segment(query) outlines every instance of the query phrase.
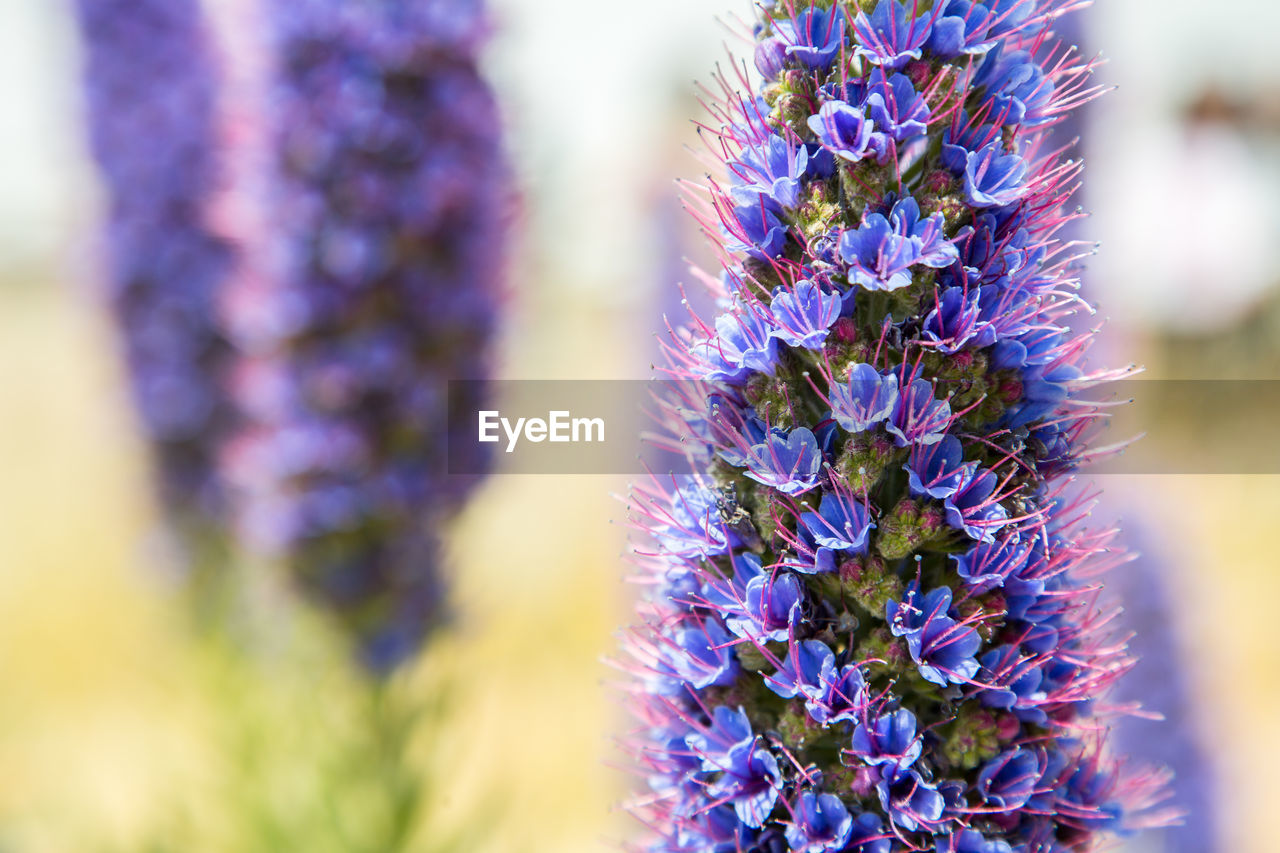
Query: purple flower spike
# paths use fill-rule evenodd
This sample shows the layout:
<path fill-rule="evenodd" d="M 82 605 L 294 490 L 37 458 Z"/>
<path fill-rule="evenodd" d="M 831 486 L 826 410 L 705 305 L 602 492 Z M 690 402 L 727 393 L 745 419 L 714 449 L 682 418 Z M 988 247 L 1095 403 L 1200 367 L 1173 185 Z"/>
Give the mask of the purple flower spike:
<path fill-rule="evenodd" d="M 772 487 L 785 494 L 794 496 L 808 491 L 817 486 L 823 462 L 815 436 L 809 429 L 801 427 L 786 434 L 776 430 L 771 433 L 764 442 L 753 446 L 749 451 L 747 476 L 756 481 Z"/>
<path fill-rule="evenodd" d="M 822 105 L 818 114 L 808 117 L 807 124 L 824 148 L 843 160 L 855 163 L 867 157 L 878 157 L 886 151 L 883 135 L 875 131 L 875 122 L 860 109 L 840 100 L 829 100 Z"/>
<path fill-rule="evenodd" d="M 881 0 L 869 17 L 862 11 L 858 12 L 854 25 L 854 33 L 857 44 L 856 53 L 872 64 L 891 70 L 898 70 L 910 60 L 921 58 L 921 48 L 925 43 L 931 31 L 932 19 L 925 15 L 917 17 L 896 0 Z"/>
<path fill-rule="evenodd" d="M 475 421 L 462 415 L 486 398 L 487 347 L 498 319 L 510 191 L 495 100 L 476 68 L 486 26 L 479 3 L 445 0 L 424 5 L 343 3 L 338 0 L 271 0 L 259 6 L 268 55 L 239 62 L 253 51 L 229 51 L 224 89 L 197 3 L 190 0 L 78 0 L 86 41 L 94 146 L 112 196 L 112 305 L 129 327 L 126 351 L 146 428 L 157 442 L 166 503 L 179 515 L 203 514 L 219 536 L 232 529 L 246 547 L 284 564 L 301 592 L 333 610 L 355 637 L 361 662 L 380 675 L 408 659 L 444 614 L 443 585 L 437 571 L 439 531 L 488 469 L 487 448 L 474 446 Z M 451 379 L 470 381 L 449 399 Z"/>
<path fill-rule="evenodd" d="M 844 11 L 837 6 L 826 10 L 810 7 L 800 12 L 794 20 L 782 18 L 775 21 L 774 26 L 786 44 L 786 53 L 811 69 L 824 70 L 833 64 L 844 42 Z"/>
<path fill-rule="evenodd" d="M 770 308 L 777 328 L 771 333 L 780 341 L 790 346 L 814 350 L 821 349 L 831 327 L 839 317 L 842 301 L 840 295 L 824 293 L 818 285 L 808 280 L 802 280 L 791 290 L 780 288 L 775 290 Z"/>
<path fill-rule="evenodd" d="M 1160 800 L 1161 775 L 1112 758 L 1099 699 L 1132 661 L 1114 636 L 1098 577 L 1123 558 L 1066 479 L 1087 447 L 1096 389 L 1117 372 L 1086 372 L 1090 335 L 1077 333 L 1073 254 L 1062 239 L 1078 165 L 1065 163 L 1050 128 L 1091 91 L 1089 66 L 1052 31 L 1072 4 L 1059 0 L 966 0 L 768 3 L 757 4 L 758 64 L 766 82 L 718 79 L 712 122 L 727 180 L 714 173 L 689 203 L 702 225 L 717 210 L 731 236 L 715 245 L 722 269 L 704 274 L 717 310 L 671 332 L 664 372 L 690 388 L 660 399 L 661 445 L 683 449 L 698 486 L 686 495 L 655 478 L 635 488 L 636 559 L 648 597 L 626 642 L 636 686 L 627 696 L 640 722 L 634 752 L 651 789 L 637 796 L 635 810 L 654 837 L 636 848 L 658 853 L 1065 853 L 1107 846 L 1108 836 L 1168 819 L 1147 805 Z M 748 723 L 721 737 L 715 760 L 690 759 L 691 744 L 722 725 L 715 710 L 730 698 Z M 849 20 L 848 43 L 830 36 Z"/>
<path fill-rule="evenodd" d="M 791 851 L 802 853 L 837 853 L 844 850 L 852 830 L 853 818 L 841 800 L 832 794 L 816 794 L 811 791 L 804 791 L 800 796 L 795 808 L 796 815 L 794 823 L 788 827 L 785 834 Z"/>
<path fill-rule="evenodd" d="M 886 420 L 897 406 L 899 395 L 897 375 L 892 373 L 881 375 L 872 365 L 860 363 L 850 367 L 850 380 L 846 383 L 835 383 L 830 390 L 833 416 L 842 428 L 852 433 L 863 432 Z"/>
<path fill-rule="evenodd" d="M 966 202 L 977 208 L 984 208 L 1004 206 L 1021 198 L 1029 191 L 1024 183 L 1027 170 L 1027 163 L 1019 155 L 1003 153 L 1000 142 L 991 142 L 978 151 L 971 151 L 966 156 L 963 177 L 963 189 Z"/>
<path fill-rule="evenodd" d="M 233 426 L 234 410 L 218 378 L 231 354 L 217 322 L 217 302 L 237 258 L 231 246 L 208 225 L 208 208 L 222 168 L 215 129 L 219 82 L 208 30 L 197 0 L 77 0 L 75 7 L 85 49 L 88 122 L 93 155 L 102 174 L 108 204 L 103 284 L 107 303 L 119 329 L 134 405 L 155 456 L 160 500 L 176 528 L 202 537 L 226 524 L 226 489 L 217 469 L 218 447 Z"/>

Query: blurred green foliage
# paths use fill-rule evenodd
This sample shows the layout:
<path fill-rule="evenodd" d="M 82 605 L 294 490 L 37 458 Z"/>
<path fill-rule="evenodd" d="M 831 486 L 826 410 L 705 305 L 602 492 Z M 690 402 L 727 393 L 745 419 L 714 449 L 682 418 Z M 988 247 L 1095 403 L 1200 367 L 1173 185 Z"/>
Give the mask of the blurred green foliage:
<path fill-rule="evenodd" d="M 534 853 L 610 849 L 630 825 L 612 806 L 623 796 L 623 777 L 608 765 L 612 736 L 625 728 L 602 662 L 625 615 L 620 554 L 625 530 L 608 522 L 622 513 L 608 495 L 622 487 L 616 477 L 503 477 L 491 482 L 460 520 L 446 546 L 458 618 L 413 664 L 379 687 L 354 663 L 348 642 L 324 617 L 297 603 L 269 569 L 218 556 L 197 585 L 174 575 L 147 491 L 144 455 L 129 417 L 108 330 L 89 299 L 48 282 L 0 290 L 0 560 L 0 839 L 3 853 L 257 853 L 263 851 Z"/>

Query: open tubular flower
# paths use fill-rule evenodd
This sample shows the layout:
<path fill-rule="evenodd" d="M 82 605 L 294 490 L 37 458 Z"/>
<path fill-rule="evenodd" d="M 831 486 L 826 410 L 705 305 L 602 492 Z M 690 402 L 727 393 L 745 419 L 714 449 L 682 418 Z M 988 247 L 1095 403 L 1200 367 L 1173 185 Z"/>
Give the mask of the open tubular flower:
<path fill-rule="evenodd" d="M 269 211 L 273 221 L 267 253 L 277 260 L 269 275 L 245 279 L 227 301 L 229 322 L 244 355 L 235 367 L 234 390 L 247 424 L 228 447 L 226 463 L 242 501 L 239 523 L 252 542 L 284 555 L 304 590 L 338 610 L 359 636 L 365 659 L 374 669 L 386 669 L 408 656 L 440 613 L 435 529 L 476 482 L 484 460 L 446 457 L 451 437 L 467 426 L 447 419 L 476 401 L 447 406 L 449 379 L 483 380 L 488 374 L 488 346 L 497 316 L 509 187 L 493 93 L 479 76 L 476 57 L 486 29 L 483 12 L 473 0 L 346 2 L 339 0 L 269 0 L 264 6 L 274 61 L 266 108 Z"/>
<path fill-rule="evenodd" d="M 119 331 L 133 397 L 145 433 L 154 450 L 161 500 L 176 522 L 216 526 L 226 507 L 216 468 L 217 442 L 229 427 L 231 409 L 220 380 L 228 350 L 217 323 L 216 297 L 230 270 L 233 253 L 208 222 L 206 203 L 219 178 L 215 139 L 217 76 L 199 0 L 76 0 L 76 16 L 84 44 L 88 128 L 94 155 L 103 178 L 107 214 L 103 285 Z"/>
<path fill-rule="evenodd" d="M 791 851 L 1055 853 L 1093 849 L 1104 836 L 1171 818 L 1158 809 L 1164 774 L 1132 767 L 1107 751 L 1105 690 L 1131 663 L 1097 598 L 1097 575 L 1124 558 L 1109 545 L 1114 532 L 1089 527 L 1090 498 L 1072 480 L 1101 411 L 1087 390 L 1126 372 L 1089 370 L 1084 361 L 1092 333 L 1071 332 L 1067 319 L 1080 309 L 1071 245 L 1057 240 L 1080 169 L 1046 141 L 1068 110 L 1091 97 L 1090 67 L 1049 30 L 1071 4 L 1062 0 L 762 3 L 754 63 L 763 80 L 720 81 L 724 97 L 712 104 L 725 176 L 691 192 L 695 214 L 717 241 L 723 274 L 705 277 L 720 302 L 717 318 L 693 317 L 670 338 L 666 373 L 680 382 L 680 398 L 664 409 L 665 426 L 686 446 L 693 474 L 653 476 L 632 491 L 640 577 L 653 590 L 626 642 L 641 727 L 628 742 L 652 789 L 636 805 L 656 851 Z"/>

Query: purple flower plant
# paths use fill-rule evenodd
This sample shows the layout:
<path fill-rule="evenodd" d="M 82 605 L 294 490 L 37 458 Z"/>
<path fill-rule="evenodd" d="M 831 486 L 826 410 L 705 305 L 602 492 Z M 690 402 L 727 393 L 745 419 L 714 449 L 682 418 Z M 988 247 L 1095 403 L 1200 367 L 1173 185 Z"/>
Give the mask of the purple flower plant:
<path fill-rule="evenodd" d="M 234 253 L 210 224 L 208 202 L 221 176 L 216 134 L 218 77 L 198 0 L 77 0 L 75 7 L 84 46 L 89 135 L 104 184 L 106 205 L 105 295 L 119 330 L 133 396 L 142 426 L 155 454 L 161 501 L 174 520 L 212 530 L 225 516 L 225 495 L 217 473 L 217 446 L 231 424 L 231 408 L 220 382 L 229 351 L 217 323 L 216 298 L 234 263 Z"/>
<path fill-rule="evenodd" d="M 652 595 L 627 640 L 640 726 L 630 745 L 651 786 L 635 808 L 652 833 L 649 852 L 1059 853 L 1095 849 L 1106 837 L 1172 818 L 1157 808 L 1165 776 L 1118 759 L 1108 750 L 1106 690 L 1132 664 L 1099 603 L 1097 576 L 1122 558 L 1108 529 L 1095 529 L 1072 473 L 1101 410 L 1082 395 L 1123 372 L 1085 371 L 1088 337 L 1070 331 L 1075 270 L 1060 237 L 1079 168 L 1046 141 L 1055 123 L 1089 95 L 1090 64 L 1059 48 L 1050 27 L 1075 5 L 1068 0 L 940 0 L 931 4 L 762 3 L 755 64 L 763 77 L 756 92 L 714 106 L 734 190 L 710 182 L 707 209 L 720 213 L 718 318 L 693 320 L 669 342 L 670 374 L 694 387 L 664 409 L 665 429 L 686 448 L 695 473 L 638 484 L 632 514 L 643 540 L 635 556 Z M 804 169 L 799 151 L 835 154 L 831 169 Z"/>
<path fill-rule="evenodd" d="M 462 453 L 475 424 L 449 421 L 449 411 L 465 412 L 482 397 L 500 293 L 509 189 L 494 96 L 478 73 L 477 55 L 487 27 L 483 9 L 473 0 L 442 0 L 347 3 L 340 0 L 268 0 L 263 9 L 273 62 L 263 94 L 267 141 L 264 207 L 270 211 L 270 232 L 257 238 L 273 261 L 265 280 L 242 281 L 227 300 L 230 330 L 242 351 L 232 386 L 246 423 L 227 448 L 225 463 L 239 500 L 239 526 L 252 543 L 284 558 L 303 591 L 335 609 L 358 638 L 363 659 L 374 671 L 386 671 L 410 655 L 442 613 L 436 529 L 457 507 L 485 469 L 486 459 Z"/>

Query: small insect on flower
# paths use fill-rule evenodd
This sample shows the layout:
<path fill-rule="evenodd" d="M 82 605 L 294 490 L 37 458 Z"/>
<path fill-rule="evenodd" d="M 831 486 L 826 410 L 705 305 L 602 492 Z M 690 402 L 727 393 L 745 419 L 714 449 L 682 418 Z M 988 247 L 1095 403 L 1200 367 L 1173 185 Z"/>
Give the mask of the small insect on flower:
<path fill-rule="evenodd" d="M 1107 750 L 1105 691 L 1131 664 L 1098 602 L 1096 576 L 1124 559 L 1108 531 L 1089 527 L 1089 506 L 1072 477 L 1102 410 L 1084 395 L 1124 371 L 1088 371 L 1083 361 L 1091 335 L 1071 331 L 1077 258 L 1058 237 L 1080 167 L 1047 142 L 1047 133 L 1070 108 L 1092 97 L 1091 64 L 1057 42 L 1051 26 L 1076 5 L 1072 0 L 813 2 L 760 3 L 754 59 L 761 78 L 720 80 L 711 151 L 725 167 L 690 204 L 714 243 L 724 274 L 710 277 L 721 312 L 673 332 L 666 373 L 695 389 L 662 407 L 663 427 L 686 448 L 694 474 L 637 483 L 633 499 L 639 577 L 651 593 L 625 643 L 640 725 L 629 745 L 651 788 L 635 805 L 653 852 L 1060 853 L 1095 849 L 1103 836 L 1173 819 L 1159 804 L 1163 774 L 1131 768 Z M 719 510 L 717 495 L 732 495 L 732 520 Z"/>

